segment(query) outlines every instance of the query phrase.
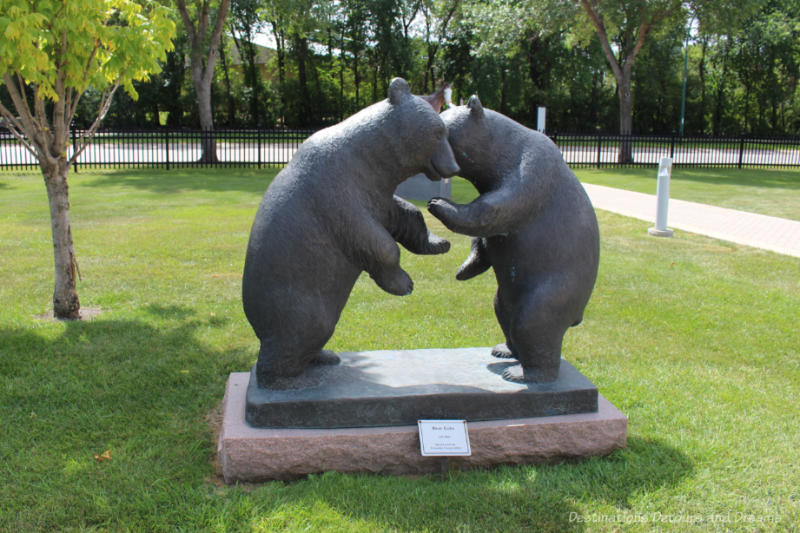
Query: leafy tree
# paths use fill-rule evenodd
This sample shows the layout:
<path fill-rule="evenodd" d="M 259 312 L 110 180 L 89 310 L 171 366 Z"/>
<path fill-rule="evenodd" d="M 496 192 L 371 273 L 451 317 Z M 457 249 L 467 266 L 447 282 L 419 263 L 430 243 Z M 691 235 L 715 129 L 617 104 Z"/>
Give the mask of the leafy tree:
<path fill-rule="evenodd" d="M 261 77 L 256 62 L 258 51 L 254 42 L 256 33 L 260 31 L 262 26 L 261 13 L 263 6 L 263 0 L 232 0 L 231 7 L 231 32 L 240 55 L 245 65 L 245 82 L 249 87 L 249 97 L 250 123 L 255 126 L 262 125 L 263 117 L 262 108 L 263 103 Z"/>
<path fill-rule="evenodd" d="M 196 0 L 187 6 L 186 0 L 176 0 L 177 7 L 189 38 L 192 79 L 196 95 L 201 128 L 205 133 L 202 144 L 201 162 L 217 162 L 216 143 L 213 133 L 213 112 L 211 102 L 211 89 L 219 48 L 221 36 L 226 20 L 230 0 L 220 0 L 216 7 L 212 8 L 210 0 Z"/>
<path fill-rule="evenodd" d="M 679 20 L 672 24 L 665 24 L 657 39 L 653 39 L 642 51 L 637 58 L 637 67 L 633 75 L 633 85 L 638 93 L 647 95 L 647 97 L 638 99 L 635 103 L 633 111 L 633 120 L 639 133 L 670 133 L 680 129 L 680 117 L 682 62 L 675 59 L 683 57 L 683 44 L 687 30 Z"/>
<path fill-rule="evenodd" d="M 38 159 L 48 194 L 54 250 L 55 282 L 53 297 L 54 316 L 71 320 L 80 317 L 80 304 L 76 289 L 77 265 L 70 226 L 67 176 L 69 165 L 74 162 L 90 140 L 107 111 L 117 88 L 121 86 L 135 98 L 134 80 L 141 80 L 159 69 L 159 61 L 164 59 L 174 28 L 168 9 L 149 2 L 139 3 L 128 0 L 0 0 L 0 70 L 3 84 L 13 103 L 9 106 L 0 104 L 0 113 L 14 136 Z M 77 142 L 77 147 L 70 155 L 70 126 L 82 96 L 91 87 L 100 92 L 95 119 L 88 131 Z"/>
<path fill-rule="evenodd" d="M 578 0 L 582 9 L 596 33 L 616 81 L 619 100 L 619 133 L 624 136 L 629 135 L 633 132 L 633 94 L 632 77 L 634 64 L 649 35 L 665 21 L 681 13 L 682 0 Z M 623 139 L 618 155 L 618 163 L 633 163 L 632 145 Z"/>
<path fill-rule="evenodd" d="M 750 17 L 734 37 L 732 45 L 732 66 L 741 86 L 737 101 L 737 110 L 743 121 L 742 126 L 743 130 L 762 135 L 769 135 L 776 131 L 785 130 L 792 100 L 798 87 L 800 56 L 800 2 L 770 0 L 759 12 Z"/>
<path fill-rule="evenodd" d="M 435 70 L 437 55 L 443 42 L 447 39 L 450 24 L 457 17 L 463 0 L 423 0 L 420 7 L 424 20 L 424 42 L 426 53 L 426 61 L 424 69 L 423 91 L 427 93 L 436 90 L 437 74 Z"/>

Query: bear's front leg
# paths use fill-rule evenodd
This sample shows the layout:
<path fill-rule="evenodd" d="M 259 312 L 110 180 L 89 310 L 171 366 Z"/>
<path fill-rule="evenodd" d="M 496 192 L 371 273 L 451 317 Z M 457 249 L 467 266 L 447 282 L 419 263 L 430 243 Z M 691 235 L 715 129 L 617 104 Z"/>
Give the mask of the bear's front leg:
<path fill-rule="evenodd" d="M 492 266 L 488 256 L 488 252 L 486 248 L 486 242 L 484 238 L 472 237 L 471 250 L 469 255 L 457 271 L 456 278 L 461 281 L 470 279 L 486 271 Z"/>
<path fill-rule="evenodd" d="M 514 230 L 518 223 L 522 219 L 513 205 L 520 200 L 514 197 L 511 192 L 502 190 L 494 190 L 480 196 L 468 205 L 458 204 L 444 198 L 432 198 L 428 205 L 429 211 L 440 220 L 452 231 L 476 237 L 489 237 L 506 234 Z"/>
<path fill-rule="evenodd" d="M 399 296 L 404 296 L 410 294 L 413 290 L 413 282 L 409 275 L 398 265 L 396 268 L 381 268 L 368 271 L 370 276 L 381 289 L 391 294 Z"/>
<path fill-rule="evenodd" d="M 469 204 L 457 204 L 448 199 L 436 197 L 430 200 L 428 206 L 429 211 L 444 223 L 446 227 L 455 232 L 476 237 L 487 237 L 496 234 L 490 227 L 493 214 L 492 206 L 481 197 Z"/>
<path fill-rule="evenodd" d="M 379 287 L 390 294 L 402 296 L 412 293 L 413 287 L 413 282 L 410 277 L 400 266 L 400 250 L 392 236 L 383 226 L 371 217 L 365 216 L 354 220 L 346 226 L 352 233 L 349 239 L 350 256 L 362 269 L 366 271 Z"/>
<path fill-rule="evenodd" d="M 439 197 L 434 197 L 428 202 L 428 211 L 444 223 L 446 227 L 457 232 L 464 233 L 458 229 L 466 227 L 465 212 L 469 206 L 455 203 L 448 199 Z"/>
<path fill-rule="evenodd" d="M 393 199 L 393 203 L 390 220 L 387 229 L 395 240 L 411 252 L 417 254 L 439 254 L 446 253 L 450 247 L 450 242 L 434 234 L 428 230 L 423 215 L 415 205 L 395 195 Z"/>

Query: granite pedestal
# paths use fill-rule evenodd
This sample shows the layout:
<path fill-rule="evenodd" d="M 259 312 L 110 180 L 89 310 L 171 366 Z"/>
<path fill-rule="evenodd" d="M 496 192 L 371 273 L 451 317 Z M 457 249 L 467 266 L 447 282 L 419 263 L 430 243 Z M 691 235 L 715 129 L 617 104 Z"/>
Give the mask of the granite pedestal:
<path fill-rule="evenodd" d="M 481 466 L 543 462 L 608 453 L 626 444 L 627 418 L 599 394 L 593 384 L 563 359 L 559 381 L 549 384 L 514 384 L 501 379 L 502 370 L 510 363 L 491 358 L 489 347 L 449 350 L 417 350 L 344 353 L 342 366 L 314 368 L 300 380 L 289 380 L 273 391 L 249 387 L 251 373 L 232 373 L 228 380 L 223 407 L 223 420 L 218 446 L 219 460 L 226 483 L 296 478 L 307 474 L 328 471 L 410 474 L 438 472 L 442 465 L 439 457 L 421 457 L 416 420 L 427 418 L 467 419 L 472 456 L 448 458 L 452 468 L 463 469 Z M 250 418 L 265 427 L 254 427 L 245 420 L 246 409 Z M 454 356 L 461 360 L 456 368 L 449 365 Z M 400 365 L 411 370 L 393 374 Z"/>

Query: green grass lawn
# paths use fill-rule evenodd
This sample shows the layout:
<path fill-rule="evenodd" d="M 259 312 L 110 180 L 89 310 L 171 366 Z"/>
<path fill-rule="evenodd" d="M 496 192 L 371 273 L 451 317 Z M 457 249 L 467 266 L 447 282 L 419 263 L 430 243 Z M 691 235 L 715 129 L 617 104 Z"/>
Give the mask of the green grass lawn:
<path fill-rule="evenodd" d="M 582 325 L 568 331 L 563 352 L 629 419 L 628 447 L 607 457 L 549 465 L 514 466 L 417 478 L 328 473 L 289 483 L 224 486 L 216 470 L 214 433 L 227 374 L 248 369 L 256 359 L 257 342 L 241 310 L 240 280 L 250 223 L 273 170 L 186 170 L 174 171 L 112 171 L 71 175 L 72 230 L 82 277 L 78 290 L 84 307 L 100 309 L 95 319 L 78 322 L 55 322 L 42 317 L 50 308 L 53 271 L 46 194 L 39 175 L 0 175 L 0 531 L 74 530 L 127 531 L 638 531 L 794 531 L 800 521 L 800 460 L 797 406 L 800 402 L 800 260 L 678 231 L 673 239 L 651 239 L 637 221 L 600 211 L 602 246 L 599 280 Z M 415 281 L 414 294 L 401 298 L 382 293 L 367 276 L 359 279 L 329 347 L 336 350 L 488 346 L 501 340 L 491 303 L 495 282 L 489 273 L 467 282 L 455 282 L 454 272 L 468 252 L 468 238 L 450 233 L 429 216 L 430 227 L 454 243 L 445 256 L 403 255 L 403 264 Z M 95 459 L 108 450 L 111 460 Z"/>
<path fill-rule="evenodd" d="M 795 220 L 800 220 L 800 169 L 783 170 L 769 169 L 698 169 L 677 167 L 673 169 L 670 183 L 670 197 Z M 600 169 L 579 168 L 574 170 L 580 180 L 587 183 L 619 188 L 649 194 L 656 194 L 657 168 Z"/>

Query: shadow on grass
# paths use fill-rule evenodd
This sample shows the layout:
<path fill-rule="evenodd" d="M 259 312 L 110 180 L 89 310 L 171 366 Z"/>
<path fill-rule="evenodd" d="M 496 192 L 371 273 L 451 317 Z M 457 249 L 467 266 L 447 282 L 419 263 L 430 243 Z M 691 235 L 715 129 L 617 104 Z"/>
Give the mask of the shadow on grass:
<path fill-rule="evenodd" d="M 263 193 L 280 168 L 266 168 L 262 169 L 246 168 L 184 168 L 168 170 L 160 169 L 138 170 L 123 169 L 105 172 L 94 180 L 82 185 L 88 187 L 125 186 L 162 193 L 173 193 L 197 190 L 212 191 L 235 191 Z"/>
<path fill-rule="evenodd" d="M 6 485 L 5 500 L 13 503 L 3 521 L 13 531 L 35 520 L 35 529 L 83 528 L 89 524 L 116 529 L 203 527 L 212 515 L 215 523 L 230 529 L 291 528 L 310 524 L 342 529 L 366 523 L 388 529 L 444 531 L 592 531 L 592 525 L 581 509 L 610 509 L 609 513 L 631 513 L 631 499 L 674 485 L 693 471 L 690 458 L 663 442 L 631 436 L 627 448 L 606 457 L 553 465 L 524 466 L 452 473 L 444 480 L 432 475 L 419 478 L 366 475 L 323 474 L 288 484 L 279 482 L 220 490 L 209 499 L 215 449 L 207 414 L 221 399 L 228 373 L 249 368 L 255 354 L 210 348 L 196 338 L 197 332 L 225 324 L 199 315 L 188 307 L 151 305 L 142 320 L 113 320 L 100 317 L 92 321 L 63 323 L 63 327 L 0 327 L 0 418 L 6 426 L 19 428 L 0 439 L 0 458 L 15 481 L 0 479 Z M 109 449 L 113 459 L 108 465 L 93 457 Z M 172 497 L 179 490 L 180 504 Z"/>
<path fill-rule="evenodd" d="M 195 314 L 195 310 L 184 306 L 176 305 L 166 305 L 150 304 L 145 307 L 145 311 L 149 314 L 156 317 L 167 319 L 189 319 Z"/>
<path fill-rule="evenodd" d="M 800 189 L 800 171 L 764 169 L 753 170 L 747 169 L 700 169 L 676 168 L 673 172 L 673 179 L 711 184 L 730 185 L 765 188 Z"/>
<path fill-rule="evenodd" d="M 678 483 L 693 471 L 692 460 L 678 450 L 660 441 L 631 437 L 626 448 L 608 456 L 553 465 L 520 466 L 452 473 L 444 480 L 432 475 L 416 479 L 367 475 L 353 476 L 331 473 L 311 477 L 306 483 L 287 487 L 288 492 L 302 492 L 293 503 L 303 508 L 326 507 L 336 510 L 336 514 L 404 530 L 461 531 L 592 531 L 601 523 L 622 525 L 657 509 L 633 509 L 630 500 Z M 578 504 L 601 509 L 584 514 Z M 250 526 L 260 525 L 257 519 Z"/>
<path fill-rule="evenodd" d="M 224 353 L 211 349 L 196 339 L 197 331 L 223 327 L 227 321 L 214 317 L 200 317 L 191 309 L 172 306 L 151 308 L 147 311 L 161 320 L 155 324 L 148 320 L 111 320 L 100 317 L 90 321 L 79 321 L 17 329 L 0 327 L 0 381 L 9 386 L 0 389 L 0 420 L 21 424 L 27 431 L 14 432 L 0 447 L 9 446 L 18 450 L 37 448 L 45 455 L 54 450 L 78 461 L 91 460 L 90 450 L 105 446 L 128 450 L 127 461 L 137 466 L 143 476 L 182 478 L 196 476 L 197 481 L 206 478 L 213 450 L 209 427 L 203 420 L 210 408 L 221 400 L 228 372 L 248 367 L 252 362 L 247 356 L 234 350 Z M 35 464 L 26 462 L 9 466 L 23 477 L 32 475 Z M 115 491 L 117 486 L 133 490 L 129 482 L 122 477 L 105 489 Z M 154 447 L 162 457 L 157 464 L 147 459 Z"/>

